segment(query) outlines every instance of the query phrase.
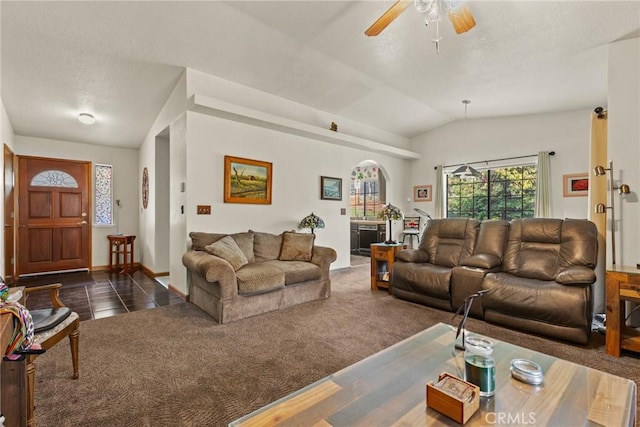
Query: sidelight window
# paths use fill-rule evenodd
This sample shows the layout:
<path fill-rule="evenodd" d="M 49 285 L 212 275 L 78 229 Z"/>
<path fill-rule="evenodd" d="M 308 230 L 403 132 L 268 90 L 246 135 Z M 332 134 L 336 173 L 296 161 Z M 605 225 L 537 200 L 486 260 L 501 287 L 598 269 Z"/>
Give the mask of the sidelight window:
<path fill-rule="evenodd" d="M 95 225 L 113 225 L 113 167 L 110 165 L 95 164 L 95 171 L 94 179 L 95 187 Z"/>

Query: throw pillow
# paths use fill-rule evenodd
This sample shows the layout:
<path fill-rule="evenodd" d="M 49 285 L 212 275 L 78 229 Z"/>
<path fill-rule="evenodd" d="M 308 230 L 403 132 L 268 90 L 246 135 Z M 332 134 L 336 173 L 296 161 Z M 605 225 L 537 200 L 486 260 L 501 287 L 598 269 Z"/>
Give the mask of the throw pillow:
<path fill-rule="evenodd" d="M 209 253 L 224 259 L 229 262 L 234 269 L 236 271 L 244 265 L 248 264 L 248 260 L 233 238 L 229 236 L 226 236 L 221 239 L 205 247 L 205 250 Z"/>
<path fill-rule="evenodd" d="M 315 235 L 313 234 L 288 232 L 284 232 L 282 246 L 279 260 L 286 261 L 312 261 L 313 246 Z"/>

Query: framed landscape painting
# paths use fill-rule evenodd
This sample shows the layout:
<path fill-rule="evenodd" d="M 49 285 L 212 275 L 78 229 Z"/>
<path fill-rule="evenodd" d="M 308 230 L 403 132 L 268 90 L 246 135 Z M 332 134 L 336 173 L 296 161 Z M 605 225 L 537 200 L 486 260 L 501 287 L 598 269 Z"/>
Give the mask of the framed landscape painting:
<path fill-rule="evenodd" d="M 336 178 L 321 176 L 321 200 L 335 200 L 339 201 L 342 200 L 342 178 Z"/>
<path fill-rule="evenodd" d="M 224 203 L 231 203 L 262 204 L 271 204 L 272 194 L 272 163 L 261 161 L 229 156 L 224 156 Z"/>
<path fill-rule="evenodd" d="M 414 202 L 432 201 L 432 185 L 419 185 L 414 187 Z"/>
<path fill-rule="evenodd" d="M 589 187 L 589 175 L 586 173 L 581 173 L 577 174 L 567 174 L 563 175 L 563 197 L 572 197 L 587 196 Z"/>

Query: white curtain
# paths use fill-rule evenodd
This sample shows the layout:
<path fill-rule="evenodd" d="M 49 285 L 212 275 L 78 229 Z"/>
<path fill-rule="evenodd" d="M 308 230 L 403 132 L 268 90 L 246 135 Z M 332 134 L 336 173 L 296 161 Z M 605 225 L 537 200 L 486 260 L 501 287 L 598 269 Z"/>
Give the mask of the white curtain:
<path fill-rule="evenodd" d="M 436 173 L 436 181 L 434 199 L 434 218 L 444 218 L 443 211 L 443 166 L 439 165 L 435 167 Z"/>
<path fill-rule="evenodd" d="M 542 151 L 538 153 L 537 177 L 536 184 L 536 189 L 535 212 L 533 216 L 541 218 L 551 217 L 551 189 L 550 166 L 550 156 L 548 151 Z"/>

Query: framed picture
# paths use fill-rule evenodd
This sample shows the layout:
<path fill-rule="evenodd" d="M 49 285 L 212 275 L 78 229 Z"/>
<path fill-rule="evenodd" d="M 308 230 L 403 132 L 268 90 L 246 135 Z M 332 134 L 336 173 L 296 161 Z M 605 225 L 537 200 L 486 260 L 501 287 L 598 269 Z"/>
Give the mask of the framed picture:
<path fill-rule="evenodd" d="M 588 173 L 580 173 L 576 174 L 567 174 L 563 175 L 563 197 L 572 197 L 587 196 L 589 187 L 589 177 Z"/>
<path fill-rule="evenodd" d="M 331 177 L 321 176 L 321 200 L 333 200 L 342 201 L 342 178 L 335 178 Z"/>
<path fill-rule="evenodd" d="M 272 163 L 268 162 L 229 156 L 224 156 L 224 203 L 231 203 L 260 204 L 271 204 L 272 196 Z"/>
<path fill-rule="evenodd" d="M 419 185 L 413 187 L 414 198 L 414 202 L 421 202 L 432 201 L 432 185 Z"/>

